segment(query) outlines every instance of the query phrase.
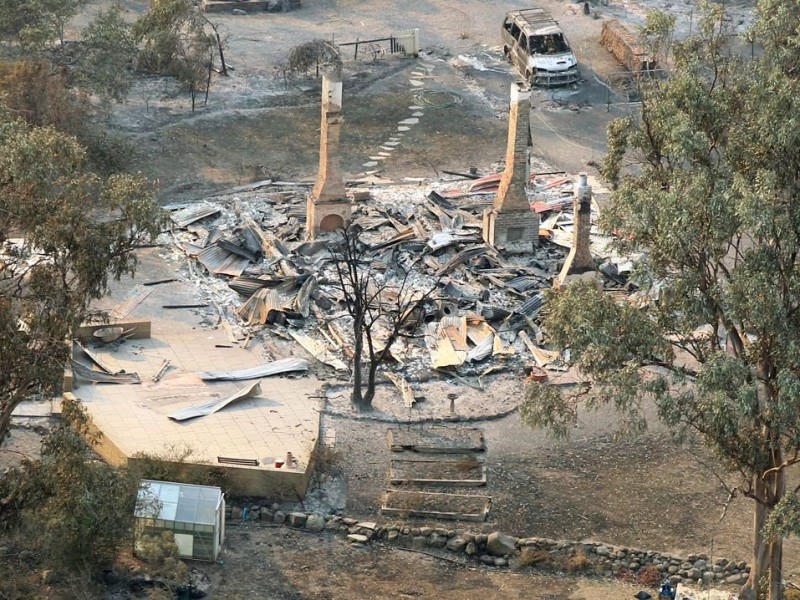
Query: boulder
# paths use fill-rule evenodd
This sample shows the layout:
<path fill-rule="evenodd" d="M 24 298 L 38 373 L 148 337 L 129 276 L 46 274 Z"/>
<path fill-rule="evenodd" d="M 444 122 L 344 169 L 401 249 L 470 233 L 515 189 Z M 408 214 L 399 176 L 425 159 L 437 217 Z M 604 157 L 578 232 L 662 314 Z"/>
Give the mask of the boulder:
<path fill-rule="evenodd" d="M 743 585 L 747 580 L 747 574 L 743 573 L 737 573 L 729 576 L 724 580 L 726 584 Z"/>
<path fill-rule="evenodd" d="M 491 556 L 501 557 L 513 555 L 516 550 L 516 538 L 497 532 L 492 532 L 487 539 L 487 551 Z"/>
<path fill-rule="evenodd" d="M 465 540 L 460 537 L 454 537 L 447 541 L 446 546 L 448 550 L 459 553 L 465 550 L 467 544 L 466 540 Z"/>
<path fill-rule="evenodd" d="M 297 512 L 293 512 L 289 514 L 287 519 L 289 525 L 293 527 L 303 527 L 305 524 L 308 516 L 304 513 Z"/>
<path fill-rule="evenodd" d="M 285 523 L 286 519 L 286 514 L 279 510 L 274 513 L 273 518 L 273 522 L 276 524 L 281 525 Z"/>
<path fill-rule="evenodd" d="M 604 545 L 600 545 L 595 549 L 595 553 L 599 556 L 609 556 L 610 552 L 610 550 L 608 547 Z"/>
<path fill-rule="evenodd" d="M 478 551 L 477 544 L 473 541 L 467 543 L 465 550 L 466 554 L 470 556 L 474 556 L 477 552 Z"/>
<path fill-rule="evenodd" d="M 324 529 L 325 525 L 325 521 L 323 517 L 316 514 L 312 514 L 307 517 L 305 525 L 306 529 L 312 531 L 320 531 Z"/>
<path fill-rule="evenodd" d="M 365 544 L 369 539 L 364 535 L 360 534 L 348 534 L 347 537 L 348 541 L 355 543 Z"/>

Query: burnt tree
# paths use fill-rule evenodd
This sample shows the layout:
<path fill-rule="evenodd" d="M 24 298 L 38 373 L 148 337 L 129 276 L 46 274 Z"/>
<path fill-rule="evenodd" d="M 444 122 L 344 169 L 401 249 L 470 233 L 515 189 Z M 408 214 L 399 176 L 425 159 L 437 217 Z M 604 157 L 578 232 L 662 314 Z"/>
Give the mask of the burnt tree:
<path fill-rule="evenodd" d="M 362 410 L 370 410 L 374 396 L 378 368 L 390 357 L 391 346 L 402 336 L 411 335 L 419 322 L 419 317 L 424 305 L 429 299 L 436 286 L 420 290 L 418 285 L 412 284 L 412 271 L 393 261 L 394 274 L 377 272 L 373 264 L 376 252 L 363 240 L 360 228 L 352 226 L 341 232 L 338 243 L 332 251 L 337 279 L 336 284 L 342 293 L 347 313 L 351 317 L 354 342 L 353 355 L 353 388 L 351 399 L 354 405 Z M 385 334 L 379 341 L 379 328 Z M 365 382 L 363 369 L 366 365 L 367 370 Z"/>

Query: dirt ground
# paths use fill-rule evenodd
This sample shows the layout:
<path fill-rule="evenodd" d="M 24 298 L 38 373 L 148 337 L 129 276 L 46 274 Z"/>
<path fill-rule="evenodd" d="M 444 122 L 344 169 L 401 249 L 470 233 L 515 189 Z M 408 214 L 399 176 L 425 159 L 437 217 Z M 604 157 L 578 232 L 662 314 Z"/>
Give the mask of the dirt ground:
<path fill-rule="evenodd" d="M 425 598 L 448 600 L 482 600 L 486 598 L 567 600 L 617 600 L 621 597 L 631 598 L 640 588 L 630 584 L 577 577 L 562 577 L 484 568 L 453 563 L 434 557 L 380 545 L 356 549 L 339 537 L 311 534 L 283 528 L 261 528 L 251 524 L 229 529 L 224 565 L 216 565 L 209 571 L 215 589 L 225 590 L 220 594 L 212 594 L 213 598 L 239 599 L 262 598 L 272 600 L 352 600 Z M 228 561 L 235 562 L 239 568 L 232 574 L 227 568 Z"/>
<path fill-rule="evenodd" d="M 345 63 L 342 164 L 349 178 L 359 178 L 368 170 L 363 164 L 411 113 L 410 106 L 424 105 L 424 117 L 404 135 L 398 150 L 378 167 L 379 175 L 399 182 L 405 177 L 436 177 L 443 170 L 463 171 L 473 164 L 482 172 L 494 170 L 505 152 L 508 91 L 514 73 L 500 58 L 499 26 L 505 11 L 520 7 L 513 1 L 449 0 L 369 1 L 361 0 L 306 0 L 302 9 L 291 13 L 211 16 L 228 34 L 227 60 L 235 69 L 229 78 L 215 77 L 207 104 L 191 114 L 188 97 L 163 78 L 146 78 L 136 83 L 128 101 L 114 109 L 113 129 L 131 140 L 133 168 L 159 180 L 162 202 L 198 200 L 212 191 L 267 178 L 310 182 L 316 173 L 319 120 L 319 84 L 311 78 L 295 80 L 287 87 L 275 71 L 293 45 L 319 37 L 351 42 L 419 27 L 423 52 L 419 59 L 384 56 Z M 569 442 L 556 443 L 522 425 L 516 414 L 470 424 L 482 428 L 487 442 L 488 488 L 473 491 L 494 498 L 488 522 L 479 527 L 518 535 L 597 540 L 681 554 L 696 552 L 748 561 L 752 506 L 737 498 L 720 523 L 724 493 L 708 469 L 717 465 L 704 452 L 677 446 L 658 428 L 633 441 L 614 442 L 612 415 L 585 420 Z M 635 591 L 621 584 L 507 572 L 455 565 L 433 558 L 382 547 L 357 551 L 338 538 L 251 526 L 231 527 L 220 565 L 200 566 L 212 576 L 215 598 L 549 598 L 561 600 L 631 597 Z M 598 43 L 602 20 L 582 15 L 581 4 L 544 0 L 537 4 L 547 7 L 562 24 L 578 58 L 585 80 L 575 88 L 534 92 L 531 123 L 537 164 L 577 173 L 603 157 L 607 122 L 633 109 L 603 83 L 620 68 Z M 391 456 L 385 438 L 387 423 L 326 414 L 322 425 L 328 439 L 334 437 L 332 474 L 309 495 L 305 508 L 338 509 L 354 516 L 377 518 Z M 667 0 L 627 1 L 593 7 L 597 13 L 640 22 L 644 5 L 659 5 L 678 12 L 680 29 L 687 29 L 694 1 L 672 6 Z M 4 467 L 30 450 L 35 431 L 17 428 L 0 455 Z M 786 544 L 786 579 L 800 578 L 800 544 L 793 540 Z M 737 24 L 746 23 L 748 1 L 731 5 Z M 147 1 L 127 0 L 122 3 L 133 16 L 144 11 Z M 408 84 L 411 71 L 425 68 L 422 90 Z M 488 388 L 483 392 L 489 405 L 495 393 L 507 401 L 513 391 Z M 82 21 L 107 2 L 94 0 Z"/>

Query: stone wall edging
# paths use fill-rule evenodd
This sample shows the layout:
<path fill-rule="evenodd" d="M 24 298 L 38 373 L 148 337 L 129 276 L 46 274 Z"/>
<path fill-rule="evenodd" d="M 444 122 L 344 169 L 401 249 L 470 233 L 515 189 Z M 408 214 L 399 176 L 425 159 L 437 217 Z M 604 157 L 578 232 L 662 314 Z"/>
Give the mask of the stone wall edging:
<path fill-rule="evenodd" d="M 648 576 L 660 580 L 668 579 L 673 582 L 741 585 L 746 581 L 751 567 L 744 561 L 735 561 L 700 553 L 681 557 L 658 552 L 585 540 L 579 541 L 532 537 L 519 538 L 498 532 L 476 533 L 459 528 L 412 526 L 406 523 L 391 523 L 383 524 L 335 515 L 323 515 L 315 513 L 281 511 L 278 505 L 266 506 L 255 505 L 241 506 L 226 506 L 227 521 L 261 522 L 287 526 L 312 532 L 328 532 L 346 536 L 353 545 L 364 546 L 374 541 L 385 542 L 416 550 L 434 549 L 464 556 L 488 566 L 503 567 L 528 564 L 534 566 L 548 558 L 552 564 L 576 567 L 575 572 L 607 577 L 631 576 L 635 579 Z"/>

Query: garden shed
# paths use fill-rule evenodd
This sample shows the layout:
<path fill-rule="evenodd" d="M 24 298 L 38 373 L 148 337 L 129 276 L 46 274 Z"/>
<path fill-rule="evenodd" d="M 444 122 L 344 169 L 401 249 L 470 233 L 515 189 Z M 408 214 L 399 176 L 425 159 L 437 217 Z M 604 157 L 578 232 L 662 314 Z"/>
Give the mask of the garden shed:
<path fill-rule="evenodd" d="M 218 487 L 149 480 L 141 480 L 138 492 L 135 513 L 135 549 L 141 548 L 148 536 L 159 536 L 166 532 L 172 532 L 180 558 L 215 561 L 224 540 L 225 512 L 224 494 Z"/>

